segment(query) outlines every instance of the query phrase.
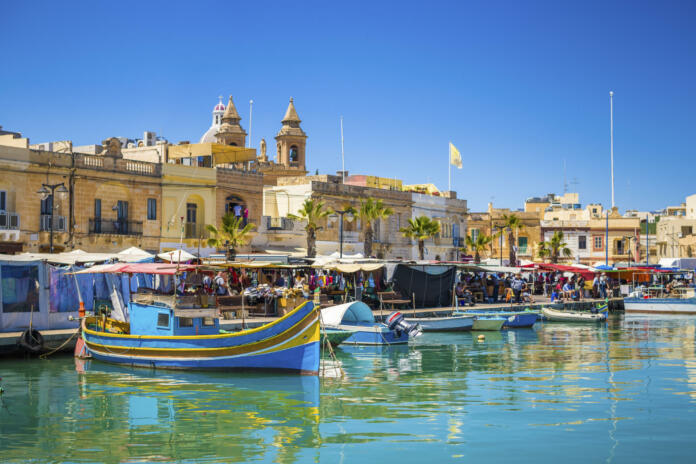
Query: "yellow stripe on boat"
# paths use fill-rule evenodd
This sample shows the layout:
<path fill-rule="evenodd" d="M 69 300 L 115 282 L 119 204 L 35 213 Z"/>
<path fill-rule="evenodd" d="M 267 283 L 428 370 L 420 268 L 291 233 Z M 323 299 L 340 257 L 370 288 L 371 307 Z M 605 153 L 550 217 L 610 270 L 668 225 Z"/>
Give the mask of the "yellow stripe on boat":
<path fill-rule="evenodd" d="M 208 339 L 231 338 L 255 333 L 273 326 L 288 318 L 303 307 L 311 301 L 306 301 L 296 308 L 284 316 L 274 321 L 255 328 L 243 330 L 239 332 L 228 334 L 202 335 L 181 336 L 151 335 L 146 336 L 142 335 L 120 334 L 115 334 L 95 331 L 86 327 L 86 323 L 83 329 L 88 334 L 97 336 L 123 338 L 136 339 L 174 339 L 178 340 L 187 339 Z M 99 319 L 93 316 L 85 319 L 85 321 L 97 322 Z M 316 308 L 311 312 L 317 312 Z"/>
<path fill-rule="evenodd" d="M 87 346 L 91 349 L 98 346 L 110 354 L 129 354 L 136 356 L 174 355 L 181 357 L 187 357 L 228 356 L 246 354 L 257 351 L 267 353 L 286 349 L 292 346 L 298 346 L 319 340 L 319 334 L 318 311 L 312 311 L 294 325 L 283 332 L 272 337 L 259 341 L 232 347 L 199 347 L 193 348 L 189 347 L 175 348 L 149 347 L 127 347 L 101 344 L 85 339 Z M 312 332 L 310 340 L 306 341 L 296 335 Z M 158 338 L 172 339 L 193 338 L 197 337 L 159 337 Z M 97 332 L 96 336 L 101 336 L 102 332 Z M 293 339 L 299 340 L 292 345 Z M 284 344 L 289 346 L 281 348 Z"/>

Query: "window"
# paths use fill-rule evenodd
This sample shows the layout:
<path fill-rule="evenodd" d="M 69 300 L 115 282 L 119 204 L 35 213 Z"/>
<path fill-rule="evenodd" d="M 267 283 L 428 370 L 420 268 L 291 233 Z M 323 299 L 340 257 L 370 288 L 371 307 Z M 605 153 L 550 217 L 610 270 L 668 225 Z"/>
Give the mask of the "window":
<path fill-rule="evenodd" d="M 155 198 L 148 198 L 147 203 L 147 219 L 150 220 L 156 220 L 157 215 L 156 213 L 157 209 L 157 205 L 156 200 Z"/>
<path fill-rule="evenodd" d="M 470 232 L 472 242 L 476 242 L 478 237 L 480 233 L 480 230 L 477 228 L 472 228 Z"/>
<path fill-rule="evenodd" d="M 298 162 L 298 150 L 297 146 L 292 146 L 290 147 L 289 156 L 289 161 L 292 163 Z"/>
<path fill-rule="evenodd" d="M 169 320 L 170 318 L 168 313 L 158 313 L 157 326 L 158 327 L 169 328 Z"/>
<path fill-rule="evenodd" d="M 528 237 L 518 237 L 518 251 L 523 254 L 527 252 L 528 241 Z"/>
<path fill-rule="evenodd" d="M 682 226 L 681 229 L 681 233 L 683 237 L 687 236 L 692 235 L 693 231 L 693 230 L 692 226 Z"/>
<path fill-rule="evenodd" d="M 129 215 L 128 212 L 128 202 L 119 200 L 117 203 L 117 216 L 120 221 L 125 221 L 127 220 Z"/>
<path fill-rule="evenodd" d="M 5 211 L 7 210 L 6 206 L 7 192 L 3 190 L 0 190 L 0 211 Z"/>
<path fill-rule="evenodd" d="M 94 202 L 94 216 L 96 219 L 101 218 L 101 199 L 95 199 Z"/>
<path fill-rule="evenodd" d="M 616 243 L 615 252 L 615 253 L 619 255 L 623 255 L 625 253 L 625 249 L 624 245 L 625 243 L 623 239 L 619 239 L 621 240 L 616 240 L 615 245 Z"/>
<path fill-rule="evenodd" d="M 186 222 L 189 223 L 197 223 L 197 205 L 194 203 L 187 203 L 187 213 Z"/>
<path fill-rule="evenodd" d="M 214 326 L 215 324 L 214 318 L 210 317 L 204 317 L 203 320 L 203 326 Z"/>
<path fill-rule="evenodd" d="M 578 248 L 581 250 L 585 250 L 587 247 L 586 238 L 588 237 L 584 236 L 579 236 L 578 239 Z"/>
<path fill-rule="evenodd" d="M 594 236 L 593 239 L 593 246 L 594 250 L 603 250 L 603 237 L 601 236 Z"/>
<path fill-rule="evenodd" d="M 179 327 L 193 327 L 193 318 L 185 317 L 178 317 Z"/>
<path fill-rule="evenodd" d="M 52 214 L 53 204 L 53 195 L 48 195 L 46 199 L 42 200 L 41 201 L 41 214 L 44 215 L 48 215 Z"/>

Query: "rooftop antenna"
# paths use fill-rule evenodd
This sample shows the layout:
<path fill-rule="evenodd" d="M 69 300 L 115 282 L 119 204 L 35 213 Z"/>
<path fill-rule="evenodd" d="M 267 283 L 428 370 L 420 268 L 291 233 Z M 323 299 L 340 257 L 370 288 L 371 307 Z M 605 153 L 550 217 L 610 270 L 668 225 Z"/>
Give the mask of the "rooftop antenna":
<path fill-rule="evenodd" d="M 342 172 L 342 183 L 345 183 L 345 167 L 344 146 L 343 124 L 343 116 L 340 116 L 340 133 L 341 149 L 342 169 L 341 174 Z"/>
<path fill-rule="evenodd" d="M 564 159 L 563 162 L 563 191 L 564 195 L 568 190 L 568 186 L 566 174 L 566 159 Z"/>

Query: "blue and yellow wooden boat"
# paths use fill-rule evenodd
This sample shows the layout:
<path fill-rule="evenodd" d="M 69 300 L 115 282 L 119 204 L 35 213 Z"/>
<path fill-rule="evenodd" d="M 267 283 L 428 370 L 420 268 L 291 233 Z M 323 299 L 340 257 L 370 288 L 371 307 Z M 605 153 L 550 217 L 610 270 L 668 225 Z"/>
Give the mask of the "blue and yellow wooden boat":
<path fill-rule="evenodd" d="M 207 295 L 165 295 L 149 291 L 140 291 L 133 294 L 128 306 L 129 321 L 125 322 L 94 316 L 84 318 L 82 322 L 82 336 L 87 354 L 98 360 L 125 365 L 173 369 L 260 370 L 286 371 L 314 375 L 318 374 L 320 357 L 320 329 L 318 312 L 311 302 L 307 302 L 281 318 L 263 326 L 234 333 L 221 333 L 216 307 L 207 307 Z M 173 275 L 189 269 L 173 265 L 139 265 L 114 265 L 115 272 L 103 267 L 100 272 L 152 273 Z"/>

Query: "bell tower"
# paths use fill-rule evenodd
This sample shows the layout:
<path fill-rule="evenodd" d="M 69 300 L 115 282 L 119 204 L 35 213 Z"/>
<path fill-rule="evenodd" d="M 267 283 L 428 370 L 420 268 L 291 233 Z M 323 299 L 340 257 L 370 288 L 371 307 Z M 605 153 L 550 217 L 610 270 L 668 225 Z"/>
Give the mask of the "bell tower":
<path fill-rule="evenodd" d="M 301 121 L 294 106 L 293 98 L 290 98 L 289 104 L 282 122 L 282 126 L 275 138 L 277 142 L 277 162 L 287 168 L 305 171 L 305 154 L 307 134 L 300 127 Z"/>
<path fill-rule="evenodd" d="M 218 143 L 232 146 L 245 147 L 246 136 L 247 134 L 241 126 L 240 123 L 241 119 L 234 105 L 232 96 L 230 96 L 228 104 L 221 118 L 222 123 L 216 135 Z"/>

